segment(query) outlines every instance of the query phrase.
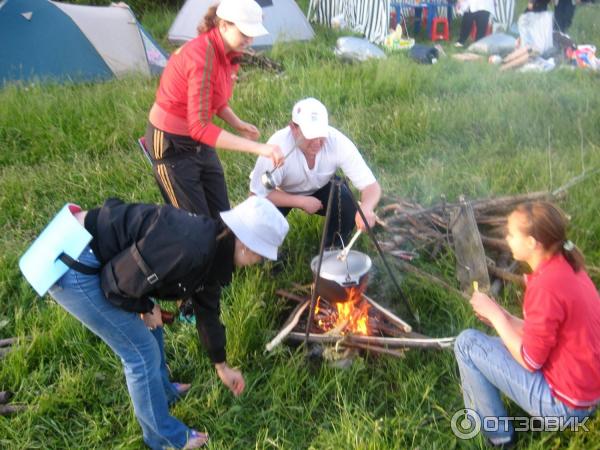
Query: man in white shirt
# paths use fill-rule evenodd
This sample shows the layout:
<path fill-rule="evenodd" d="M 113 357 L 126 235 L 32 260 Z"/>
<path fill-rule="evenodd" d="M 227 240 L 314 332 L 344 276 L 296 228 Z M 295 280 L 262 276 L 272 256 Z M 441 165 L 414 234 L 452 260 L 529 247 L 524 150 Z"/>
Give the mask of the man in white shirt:
<path fill-rule="evenodd" d="M 284 164 L 274 170 L 271 160 L 261 156 L 257 160 L 251 176 L 250 189 L 253 194 L 266 197 L 278 207 L 283 214 L 287 215 L 292 208 L 299 208 L 310 214 L 325 215 L 332 178 L 339 167 L 360 192 L 361 207 L 370 227 L 376 223 L 374 210 L 381 196 L 381 188 L 356 147 L 346 136 L 336 129 L 329 126 L 327 110 L 323 104 L 314 98 L 307 98 L 295 104 L 292 111 L 292 119 L 287 127 L 278 131 L 269 139 L 268 144 L 279 145 L 286 157 Z M 336 233 L 340 232 L 343 242 L 347 243 L 355 225 L 362 230 L 367 230 L 351 199 L 351 193 L 345 184 L 341 191 L 341 215 L 338 211 L 338 191 L 334 192 L 331 220 L 327 233 L 325 247 L 342 246 Z M 266 171 L 272 171 L 272 179 L 277 187 L 273 189 L 264 186 L 261 179 Z"/>

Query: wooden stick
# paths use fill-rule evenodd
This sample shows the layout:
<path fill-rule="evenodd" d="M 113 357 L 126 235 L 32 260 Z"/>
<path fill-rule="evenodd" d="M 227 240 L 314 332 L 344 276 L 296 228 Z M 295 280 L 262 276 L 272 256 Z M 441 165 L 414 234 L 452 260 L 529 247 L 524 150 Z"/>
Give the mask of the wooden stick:
<path fill-rule="evenodd" d="M 516 284 L 520 286 L 524 286 L 524 280 L 522 275 L 518 275 L 511 272 L 509 270 L 503 269 L 491 264 L 488 264 L 488 270 L 491 275 Z"/>
<path fill-rule="evenodd" d="M 310 294 L 311 286 L 312 288 L 312 283 L 304 285 L 302 285 L 298 283 L 293 282 L 292 285 L 293 288 L 299 291 L 304 292 L 308 294 Z"/>
<path fill-rule="evenodd" d="M 12 393 L 9 391 L 0 391 L 0 404 L 3 404 L 8 402 L 12 396 Z"/>
<path fill-rule="evenodd" d="M 545 199 L 551 199 L 553 196 L 550 192 L 536 192 L 511 196 L 506 196 L 474 200 L 471 203 L 476 212 L 488 210 L 501 210 L 501 212 L 505 212 L 513 206 L 526 201 L 531 201 Z M 449 210 L 454 207 L 460 206 L 460 203 L 447 203 L 435 205 L 431 207 L 425 208 L 420 207 L 414 211 L 404 212 L 404 208 L 397 203 L 381 207 L 383 212 L 394 211 L 394 221 L 398 221 L 410 217 L 415 217 L 433 212 L 439 212 L 445 209 Z M 390 218 L 387 219 L 389 224 Z"/>
<path fill-rule="evenodd" d="M 276 291 L 276 294 L 282 297 L 298 302 L 299 304 L 303 304 L 306 300 L 307 299 L 297 295 L 281 289 L 280 289 Z"/>
<path fill-rule="evenodd" d="M 274 348 L 281 343 L 286 336 L 292 331 L 297 324 L 301 316 L 304 311 L 308 306 L 310 304 L 310 300 L 304 300 L 303 304 L 297 306 L 288 320 L 282 329 L 266 346 L 266 351 L 270 352 Z"/>
<path fill-rule="evenodd" d="M 452 286 L 446 282 L 416 267 L 401 260 L 395 259 L 396 263 L 400 266 L 400 268 L 408 272 L 412 273 L 433 283 L 453 293 L 458 296 L 469 300 L 470 296 L 464 293 Z"/>
<path fill-rule="evenodd" d="M 381 345 L 394 348 L 399 347 L 436 348 L 447 348 L 452 346 L 455 339 L 454 337 L 444 338 L 427 338 L 423 339 L 407 338 L 392 338 L 355 335 L 340 337 L 309 333 L 309 342 L 325 343 L 334 344 L 354 343 L 376 345 Z M 303 341 L 305 336 L 304 333 L 293 331 L 287 336 L 290 340 L 299 341 Z"/>
<path fill-rule="evenodd" d="M 600 274 L 600 267 L 592 266 L 590 266 L 586 265 L 586 271 L 590 272 L 591 273 Z"/>
<path fill-rule="evenodd" d="M 20 412 L 25 410 L 28 408 L 24 405 L 0 405 L 0 416 L 4 416 Z"/>
<path fill-rule="evenodd" d="M 10 338 L 0 339 L 0 347 L 5 347 L 10 346 L 16 343 L 17 342 L 17 338 L 16 337 L 12 337 Z"/>
<path fill-rule="evenodd" d="M 373 306 L 378 310 L 391 321 L 397 325 L 401 327 L 404 332 L 408 333 L 412 331 L 412 327 L 407 323 L 385 308 L 369 297 L 363 293 L 363 297 Z"/>
<path fill-rule="evenodd" d="M 495 248 L 503 252 L 510 252 L 510 248 L 507 243 L 504 239 L 493 238 L 480 234 L 483 245 L 486 246 Z"/>
<path fill-rule="evenodd" d="M 361 349 L 365 350 L 369 352 L 384 354 L 390 355 L 398 357 L 405 357 L 405 350 L 394 350 L 383 347 L 379 347 L 358 343 L 341 343 L 345 347 Z"/>

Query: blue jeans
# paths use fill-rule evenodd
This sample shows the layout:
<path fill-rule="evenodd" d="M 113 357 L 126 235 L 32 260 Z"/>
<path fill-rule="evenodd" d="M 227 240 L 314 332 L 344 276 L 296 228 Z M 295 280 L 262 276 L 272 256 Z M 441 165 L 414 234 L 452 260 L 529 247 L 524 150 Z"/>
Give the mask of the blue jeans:
<path fill-rule="evenodd" d="M 504 417 L 508 415 L 501 398 L 501 392 L 509 397 L 530 415 L 540 417 L 561 417 L 565 420 L 572 418 L 582 419 L 591 415 L 593 410 L 572 409 L 554 397 L 541 371 L 530 372 L 518 363 L 498 337 L 492 337 L 473 329 L 467 329 L 460 333 L 456 340 L 454 349 L 460 373 L 465 407 L 474 410 L 482 420 L 486 417 Z M 497 445 L 511 441 L 514 435 L 514 428 L 511 422 L 499 421 L 498 431 L 482 431 L 492 443 Z M 508 427 L 503 426 L 508 422 Z"/>
<path fill-rule="evenodd" d="M 191 430 L 169 413 L 168 405 L 177 399 L 177 392 L 169 381 L 165 361 L 163 343 L 163 330 L 159 328 L 151 332 L 137 314 L 125 311 L 111 304 L 105 297 L 100 286 L 100 277 L 96 275 L 86 275 L 70 269 L 49 291 L 50 295 L 66 310 L 91 331 L 102 339 L 121 359 L 124 369 L 128 390 L 133 404 L 136 417 L 142 429 L 144 442 L 152 449 L 162 449 L 168 447 L 182 448 L 186 443 Z M 94 267 L 101 265 L 88 246 L 77 259 L 82 263 Z"/>

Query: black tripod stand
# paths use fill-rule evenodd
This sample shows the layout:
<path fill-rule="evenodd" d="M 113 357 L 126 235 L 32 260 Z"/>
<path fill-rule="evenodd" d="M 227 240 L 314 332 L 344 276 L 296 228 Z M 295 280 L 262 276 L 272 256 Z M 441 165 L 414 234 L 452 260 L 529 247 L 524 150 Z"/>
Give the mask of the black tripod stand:
<path fill-rule="evenodd" d="M 341 202 L 342 186 L 347 185 L 345 178 L 339 178 L 334 176 L 330 182 L 331 186 L 329 194 L 318 259 L 317 269 L 315 273 L 314 288 L 312 291 L 308 319 L 305 332 L 305 344 L 308 343 L 310 324 L 312 323 L 317 293 L 319 289 L 321 269 L 328 229 L 331 219 L 334 190 L 338 189 L 338 202 Z M 366 219 L 365 215 L 351 190 L 348 189 L 354 206 L 360 215 L 366 227 L 368 234 L 375 246 L 389 275 L 414 323 L 418 325 L 418 320 L 412 311 L 407 298 L 403 292 L 392 271 L 379 244 L 376 239 L 374 234 Z"/>

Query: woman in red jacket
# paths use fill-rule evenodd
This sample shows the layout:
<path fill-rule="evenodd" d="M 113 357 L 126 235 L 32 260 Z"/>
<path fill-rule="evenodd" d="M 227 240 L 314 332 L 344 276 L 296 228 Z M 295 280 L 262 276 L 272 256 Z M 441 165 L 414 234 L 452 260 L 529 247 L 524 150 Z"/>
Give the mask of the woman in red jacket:
<path fill-rule="evenodd" d="M 501 398 L 502 392 L 532 416 L 552 420 L 544 423 L 583 423 L 594 411 L 600 400 L 600 297 L 594 285 L 584 269 L 583 257 L 573 243 L 566 238 L 567 217 L 558 208 L 547 202 L 521 204 L 508 218 L 507 241 L 515 260 L 526 262 L 533 271 L 527 278 L 523 304 L 523 319 L 513 316 L 484 293 L 475 292 L 470 300 L 473 310 L 481 320 L 494 328 L 499 337 L 491 337 L 476 330 L 465 330 L 457 338 L 455 352 L 459 367 L 466 411 L 466 418 L 477 431 L 481 430 L 493 445 L 506 445 L 515 440 L 514 429 Z"/>
<path fill-rule="evenodd" d="M 167 203 L 190 212 L 217 218 L 220 212 L 229 210 L 230 206 L 223 169 L 215 147 L 269 157 L 277 167 L 284 161 L 280 146 L 256 142 L 260 135 L 257 127 L 240 119 L 228 104 L 232 94 L 238 69 L 237 59 L 246 48 L 252 44 L 254 37 L 269 33 L 262 24 L 262 9 L 254 0 L 222 0 L 218 5 L 210 7 L 198 29 L 200 35 L 179 48 L 171 57 L 162 75 L 155 102 L 150 112 L 145 141 L 153 161 L 153 171 L 163 197 Z M 240 134 L 234 135 L 211 122 L 216 114 Z M 192 309 L 189 303 L 181 305 L 183 315 L 192 315 Z"/>
<path fill-rule="evenodd" d="M 254 37 L 269 33 L 262 24 L 262 9 L 254 0 L 222 0 L 220 4 L 209 9 L 199 29 L 199 36 L 185 44 L 172 55 L 162 75 L 155 102 L 149 114 L 149 123 L 145 137 L 147 146 L 154 161 L 154 173 L 162 194 L 167 203 L 191 212 L 217 218 L 219 213 L 230 208 L 224 174 L 215 147 L 270 157 L 277 166 L 284 160 L 279 146 L 256 142 L 260 135 L 257 127 L 240 119 L 228 104 L 232 94 L 238 68 L 236 60 L 245 49 L 252 44 Z M 238 132 L 240 136 L 230 133 L 211 122 L 215 114 Z"/>

